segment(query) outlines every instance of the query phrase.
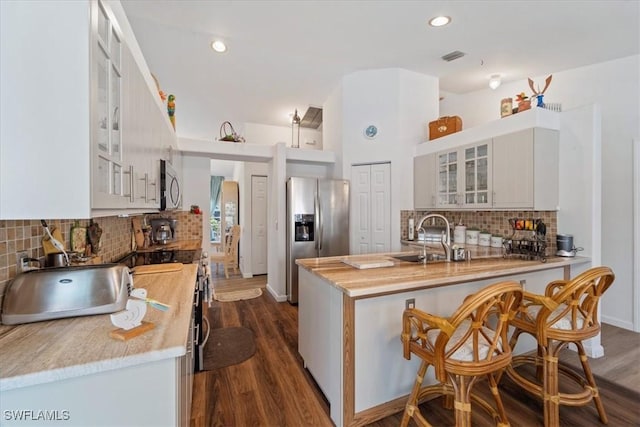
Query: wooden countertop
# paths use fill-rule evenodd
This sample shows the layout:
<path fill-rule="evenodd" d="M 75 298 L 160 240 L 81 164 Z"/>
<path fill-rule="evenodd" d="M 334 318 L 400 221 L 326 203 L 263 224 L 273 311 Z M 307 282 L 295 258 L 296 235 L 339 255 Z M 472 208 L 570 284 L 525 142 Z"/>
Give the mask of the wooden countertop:
<path fill-rule="evenodd" d="M 148 289 L 148 297 L 170 305 L 170 309 L 164 312 L 148 307 L 144 320 L 155 324 L 155 328 L 127 341 L 120 341 L 109 337 L 109 332 L 116 329 L 111 322 L 109 314 L 64 319 L 13 326 L 0 325 L 0 392 L 8 390 L 111 370 L 185 355 L 190 325 L 197 270 L 197 264 L 185 264 L 182 271 L 134 276 L 134 287 Z"/>
<path fill-rule="evenodd" d="M 202 242 L 199 240 L 180 240 L 163 245 L 159 244 L 154 244 L 148 247 L 144 248 L 137 248 L 136 252 L 140 253 L 147 252 L 152 252 L 162 250 L 199 250 L 202 246 Z"/>
<path fill-rule="evenodd" d="M 395 293 L 485 279 L 546 270 L 590 262 L 590 258 L 584 257 L 563 258 L 559 257 L 548 258 L 546 263 L 536 260 L 531 261 L 512 258 L 490 258 L 459 262 L 434 262 L 426 265 L 393 259 L 393 254 L 370 254 L 360 255 L 302 259 L 295 260 L 297 265 L 318 276 L 350 297 L 367 297 L 390 293 Z M 345 259 L 353 261 L 365 261 L 392 260 L 395 264 L 391 267 L 358 269 L 341 262 Z M 406 251 L 394 255 L 407 255 Z"/>

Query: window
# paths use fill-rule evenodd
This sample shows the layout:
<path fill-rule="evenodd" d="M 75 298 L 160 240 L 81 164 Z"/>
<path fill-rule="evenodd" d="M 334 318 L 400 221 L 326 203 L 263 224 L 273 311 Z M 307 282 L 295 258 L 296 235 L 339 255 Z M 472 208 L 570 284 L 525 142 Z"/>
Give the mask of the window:
<path fill-rule="evenodd" d="M 220 199 L 222 184 L 224 177 L 220 176 L 211 176 L 210 197 L 210 210 L 211 214 L 210 219 L 210 240 L 213 242 L 220 242 L 221 228 Z"/>

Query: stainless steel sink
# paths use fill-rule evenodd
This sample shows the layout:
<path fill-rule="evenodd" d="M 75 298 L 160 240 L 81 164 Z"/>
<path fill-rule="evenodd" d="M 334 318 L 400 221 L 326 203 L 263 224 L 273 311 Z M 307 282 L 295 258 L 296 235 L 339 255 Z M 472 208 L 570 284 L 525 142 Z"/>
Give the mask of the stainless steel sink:
<path fill-rule="evenodd" d="M 392 258 L 402 261 L 419 263 L 423 262 L 422 254 L 408 254 L 404 255 L 392 256 Z M 437 262 L 446 260 L 446 258 L 443 254 L 433 253 L 427 253 L 427 263 Z"/>
<path fill-rule="evenodd" d="M 116 312 L 124 309 L 133 286 L 128 267 L 118 264 L 105 264 L 101 265 L 53 268 L 29 271 L 16 276 L 8 286 L 3 300 L 2 315 L 2 324 L 9 325 L 28 323 L 54 319 Z"/>

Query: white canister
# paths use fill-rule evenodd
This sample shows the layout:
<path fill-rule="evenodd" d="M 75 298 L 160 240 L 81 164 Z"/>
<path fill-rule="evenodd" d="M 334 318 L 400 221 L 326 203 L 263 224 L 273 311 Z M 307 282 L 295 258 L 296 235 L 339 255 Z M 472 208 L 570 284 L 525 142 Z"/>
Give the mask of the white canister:
<path fill-rule="evenodd" d="M 501 248 L 503 243 L 503 240 L 501 236 L 491 236 L 491 245 L 489 245 L 493 248 Z"/>
<path fill-rule="evenodd" d="M 491 237 L 492 237 L 490 233 L 486 233 L 482 232 L 479 235 L 478 241 L 478 245 L 480 246 L 489 247 L 491 242 Z"/>
<path fill-rule="evenodd" d="M 479 234 L 479 230 L 466 230 L 466 244 L 469 245 L 478 245 Z"/>
<path fill-rule="evenodd" d="M 466 235 L 466 226 L 462 225 L 456 225 L 454 228 L 454 243 L 460 244 L 464 244 L 465 243 Z"/>

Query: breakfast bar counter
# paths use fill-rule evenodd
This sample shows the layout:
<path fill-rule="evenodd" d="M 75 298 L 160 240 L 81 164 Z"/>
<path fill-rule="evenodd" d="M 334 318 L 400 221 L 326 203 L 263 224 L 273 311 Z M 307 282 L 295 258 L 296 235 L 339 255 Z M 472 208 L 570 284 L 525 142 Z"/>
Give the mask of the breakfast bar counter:
<path fill-rule="evenodd" d="M 443 286 L 489 278 L 495 278 L 525 273 L 561 268 L 569 269 L 571 265 L 589 263 L 589 258 L 581 257 L 565 258 L 559 257 L 549 258 L 545 263 L 535 260 L 525 260 L 514 258 L 493 257 L 457 262 L 447 262 L 441 261 L 426 264 L 396 260 L 393 256 L 406 255 L 406 251 L 401 253 L 341 256 L 320 258 L 300 259 L 295 261 L 300 267 L 320 277 L 350 297 L 369 297 L 381 294 L 403 292 L 409 290 Z M 373 265 L 392 262 L 393 266 L 378 268 L 357 269 L 342 261 L 356 262 Z"/>
<path fill-rule="evenodd" d="M 407 252 L 397 253 L 345 256 L 296 260 L 299 267 L 298 348 L 306 368 L 310 371 L 330 404 L 330 415 L 336 426 L 355 426 L 364 425 L 403 410 L 420 361 L 415 358 L 408 361 L 403 358 L 400 338 L 403 311 L 408 305 L 439 316 L 448 316 L 460 305 L 466 296 L 490 284 L 511 279 L 522 284 L 527 291 L 541 293 L 550 281 L 572 277 L 591 266 L 590 258 L 583 257 L 564 258 L 552 257 L 545 261 L 497 257 L 457 262 L 432 262 L 425 264 L 395 259 Z M 535 341 L 519 343 L 519 353 L 535 349 Z M 428 370 L 425 381 L 434 381 L 432 370 Z"/>

